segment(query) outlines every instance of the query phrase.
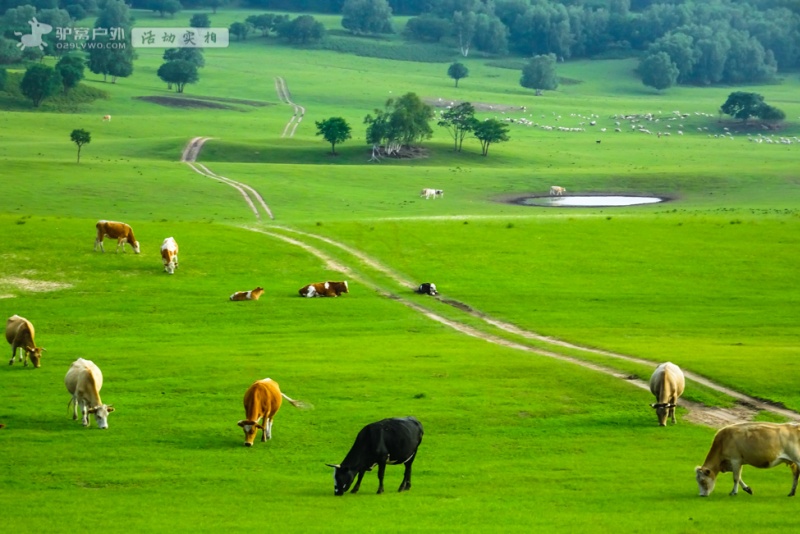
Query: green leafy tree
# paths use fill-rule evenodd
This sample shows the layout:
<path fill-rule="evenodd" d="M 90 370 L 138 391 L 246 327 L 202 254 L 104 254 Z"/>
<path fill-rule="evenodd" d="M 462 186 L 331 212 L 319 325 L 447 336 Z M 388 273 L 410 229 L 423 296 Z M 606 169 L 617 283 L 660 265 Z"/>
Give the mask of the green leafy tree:
<path fill-rule="evenodd" d="M 77 146 L 77 164 L 80 160 L 81 149 L 84 144 L 89 144 L 91 140 L 90 132 L 88 132 L 82 129 L 76 129 L 71 132 L 70 138 Z"/>
<path fill-rule="evenodd" d="M 172 17 L 176 13 L 182 10 L 182 5 L 179 0 L 152 0 L 150 4 L 151 11 L 158 12 L 163 18 L 167 13 Z"/>
<path fill-rule="evenodd" d="M 196 83 L 199 79 L 197 66 L 189 61 L 179 59 L 166 62 L 159 67 L 157 74 L 163 81 L 171 85 L 175 85 L 176 92 L 183 93 L 186 84 Z"/>
<path fill-rule="evenodd" d="M 556 74 L 556 58 L 555 54 L 535 55 L 522 70 L 522 75 L 520 81 L 520 85 L 527 88 L 535 89 L 537 96 L 541 95 L 543 90 L 555 90 L 558 86 L 558 78 Z"/>
<path fill-rule="evenodd" d="M 4 90 L 7 79 L 7 73 L 6 69 L 2 68 L 0 68 L 0 91 Z"/>
<path fill-rule="evenodd" d="M 218 8 L 222 7 L 228 4 L 230 0 L 207 0 L 204 5 L 206 5 L 212 9 L 212 13 L 216 15 Z"/>
<path fill-rule="evenodd" d="M 191 28 L 211 28 L 211 21 L 208 15 L 204 13 L 197 13 L 192 16 L 189 23 Z"/>
<path fill-rule="evenodd" d="M 351 138 L 351 127 L 342 117 L 332 117 L 321 121 L 315 121 L 317 128 L 316 135 L 322 135 L 325 140 L 331 144 L 332 154 L 336 156 L 335 145 L 343 142 Z"/>
<path fill-rule="evenodd" d="M 449 77 L 453 78 L 455 81 L 455 87 L 458 87 L 459 80 L 468 77 L 469 73 L 469 70 L 466 66 L 459 62 L 455 62 L 449 66 L 447 73 Z"/>
<path fill-rule="evenodd" d="M 239 21 L 232 23 L 229 27 L 229 34 L 236 36 L 237 40 L 238 41 L 247 39 L 247 36 L 250 32 L 252 28 L 248 23 L 238 22 Z"/>
<path fill-rule="evenodd" d="M 296 43 L 305 44 L 322 39 L 325 33 L 324 25 L 309 15 L 302 15 L 290 20 L 286 20 L 277 27 L 276 31 L 278 36 L 292 43 Z"/>
<path fill-rule="evenodd" d="M 460 52 L 463 57 L 467 57 L 475 34 L 477 22 L 477 18 L 475 13 L 471 11 L 465 13 L 461 11 L 457 11 L 453 13 L 453 32 L 457 38 Z"/>
<path fill-rule="evenodd" d="M 482 122 L 478 121 L 473 130 L 475 137 L 480 141 L 482 149 L 482 156 L 487 156 L 490 144 L 507 141 L 509 141 L 508 133 L 508 126 L 504 123 L 496 119 L 488 119 Z"/>
<path fill-rule="evenodd" d="M 428 122 L 434 117 L 433 108 L 425 103 L 414 93 L 407 93 L 401 97 L 387 100 L 384 110 L 374 110 L 375 116 L 370 114 L 365 117 L 364 123 L 368 125 L 366 134 L 367 142 L 375 146 L 384 146 L 387 154 L 393 154 L 403 147 L 408 147 L 432 136 L 432 130 Z"/>
<path fill-rule="evenodd" d="M 392 10 L 387 0 L 345 0 L 342 9 L 342 26 L 346 29 L 355 34 L 369 34 L 392 33 L 393 31 L 391 22 Z"/>
<path fill-rule="evenodd" d="M 0 36 L 0 64 L 12 64 L 18 62 L 22 55 L 19 47 L 17 46 L 19 42 Z"/>
<path fill-rule="evenodd" d="M 87 63 L 89 70 L 96 74 L 102 74 L 105 82 L 110 75 L 112 83 L 116 83 L 117 78 L 130 76 L 133 72 L 133 62 L 135 54 L 131 41 L 131 35 L 132 21 L 129 8 L 122 0 L 106 0 L 105 5 L 95 22 L 94 27 L 109 30 L 121 28 L 124 32 L 124 38 L 112 42 L 108 36 L 95 39 L 96 46 L 88 50 L 89 56 Z"/>
<path fill-rule="evenodd" d="M 60 76 L 56 70 L 49 66 L 41 64 L 36 64 L 27 69 L 20 84 L 20 88 L 23 94 L 33 102 L 34 107 L 39 107 L 42 101 L 48 97 L 54 94 L 61 89 L 62 84 Z"/>
<path fill-rule="evenodd" d="M 203 48 L 184 47 L 179 48 L 166 49 L 162 57 L 165 61 L 184 60 L 193 64 L 198 68 L 204 67 L 205 64 L 203 54 Z"/>
<path fill-rule="evenodd" d="M 81 57 L 74 55 L 64 55 L 56 65 L 55 70 L 60 74 L 65 93 L 77 86 L 84 77 L 85 62 Z"/>
<path fill-rule="evenodd" d="M 655 88 L 659 91 L 671 87 L 676 83 L 679 72 L 677 67 L 671 60 L 668 54 L 664 52 L 658 52 L 647 56 L 641 61 L 638 70 L 644 85 Z"/>
<path fill-rule="evenodd" d="M 477 119 L 474 117 L 475 109 L 471 103 L 464 102 L 442 112 L 437 123 L 438 126 L 446 128 L 454 140 L 454 150 L 460 153 L 463 141 L 467 134 L 475 129 L 478 123 Z"/>
<path fill-rule="evenodd" d="M 448 20 L 428 14 L 409 19 L 403 31 L 404 35 L 407 39 L 429 42 L 439 42 L 451 32 L 451 24 Z"/>
<path fill-rule="evenodd" d="M 739 120 L 746 121 L 751 117 L 757 117 L 760 109 L 764 104 L 764 97 L 760 94 L 749 92 L 738 91 L 730 94 L 725 102 L 720 109 L 723 113 Z"/>
<path fill-rule="evenodd" d="M 786 116 L 785 112 L 777 108 L 772 106 L 765 103 L 759 110 L 758 118 L 768 122 L 780 122 L 785 120 Z"/>
<path fill-rule="evenodd" d="M 262 36 L 268 36 L 270 31 L 275 28 L 275 19 L 276 15 L 268 13 L 248 16 L 244 22 L 251 24 L 257 30 L 261 31 Z"/>

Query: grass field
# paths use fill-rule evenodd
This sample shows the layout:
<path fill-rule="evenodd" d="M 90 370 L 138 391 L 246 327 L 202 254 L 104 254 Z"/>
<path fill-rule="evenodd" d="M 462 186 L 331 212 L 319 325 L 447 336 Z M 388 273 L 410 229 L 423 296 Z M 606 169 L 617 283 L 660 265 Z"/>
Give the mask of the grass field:
<path fill-rule="evenodd" d="M 84 84 L 108 95 L 70 110 L 54 102 L 36 111 L 0 92 L 0 253 L 0 313 L 30 318 L 46 351 L 40 370 L 15 364 L 1 369 L 0 483 L 9 499 L 2 522 L 9 532 L 69 531 L 79 524 L 94 532 L 233 531 L 267 527 L 289 532 L 557 532 L 660 532 L 785 531 L 792 527 L 789 469 L 744 470 L 756 495 L 728 496 L 730 475 L 722 475 L 711 498 L 699 499 L 692 469 L 704 460 L 715 429 L 680 420 L 676 427 L 658 428 L 649 393 L 608 375 L 467 335 L 421 313 L 420 309 L 507 341 L 600 363 L 646 380 L 656 364 L 667 360 L 743 393 L 799 410 L 797 249 L 800 244 L 800 144 L 750 143 L 746 135 L 800 136 L 800 82 L 794 73 L 776 85 L 748 87 L 788 114 L 780 132 L 747 131 L 716 113 L 733 88 L 677 88 L 655 94 L 633 77 L 633 60 L 559 63 L 559 76 L 573 81 L 538 98 L 518 85 L 519 73 L 482 58 L 465 59 L 471 75 L 454 88 L 445 63 L 404 62 L 283 46 L 261 38 L 205 52 L 206 66 L 184 95 L 209 102 L 229 99 L 230 109 L 163 107 L 140 98 L 174 96 L 156 76 L 161 50 L 140 50 L 133 76 L 110 85 L 90 73 Z M 492 146 L 485 159 L 473 139 L 457 155 L 445 130 L 436 128 L 423 159 L 370 163 L 361 119 L 388 98 L 412 91 L 430 102 L 464 100 L 492 105 L 481 117 L 525 117 L 540 126 L 511 125 L 509 142 Z M 375 473 L 367 474 L 359 494 L 333 498 L 330 464 L 342 461 L 360 427 L 379 418 L 413 414 L 426 426 L 409 493 L 397 494 L 402 468 L 386 468 L 386 494 L 377 497 Z M 102 400 L 115 406 L 108 431 L 82 427 L 68 416 L 63 376 L 77 357 L 92 359 L 105 372 Z M 286 403 L 276 418 L 271 442 L 243 448 L 241 397 L 252 382 L 269 375 L 289 395 L 315 406 L 301 411 Z M 666 203 L 628 208 L 534 208 L 507 203 L 510 198 L 545 194 L 554 183 L 573 193 L 655 194 L 670 198 Z M 412 293 L 410 285 L 434 281 L 444 297 L 528 332 L 648 360 L 648 367 L 534 341 L 502 331 L 451 305 Z M 257 221 L 237 190 L 198 174 L 178 160 L 188 140 L 211 136 L 198 160 L 214 172 L 252 186 L 265 198 L 276 219 Z M 134 226 L 143 253 L 92 252 L 96 220 L 122 220 Z M 331 156 L 313 121 L 341 115 L 353 126 L 353 136 Z M 296 289 L 325 279 L 349 279 L 350 293 L 337 299 L 300 299 Z M 307 109 L 294 137 L 280 137 L 293 112 L 275 94 L 277 76 L 285 78 L 294 101 Z M 174 277 L 164 274 L 157 247 L 169 235 L 181 244 L 180 265 Z M 710 405 L 731 406 L 732 399 L 689 381 L 685 398 Z M 93 134 L 78 163 L 68 134 L 78 127 Z M 230 303 L 229 294 L 262 285 L 267 291 L 258 302 Z M 192 13 L 164 20 L 141 11 L 137 24 L 174 26 Z M 635 132 L 623 116 L 649 114 L 651 135 Z M 211 25 L 225 26 L 254 12 L 222 11 Z M 444 189 L 443 199 L 419 199 L 423 187 Z M 578 133 L 540 127 L 578 127 L 590 117 L 597 123 Z"/>

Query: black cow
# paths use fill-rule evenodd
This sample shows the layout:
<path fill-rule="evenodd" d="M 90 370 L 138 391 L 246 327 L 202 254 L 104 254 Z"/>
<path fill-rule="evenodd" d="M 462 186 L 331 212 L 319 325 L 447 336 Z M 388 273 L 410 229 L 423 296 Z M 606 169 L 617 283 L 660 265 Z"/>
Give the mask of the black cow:
<path fill-rule="evenodd" d="M 422 283 L 415 291 L 420 294 L 425 294 L 429 295 L 434 296 L 438 294 L 435 283 Z"/>
<path fill-rule="evenodd" d="M 423 427 L 416 418 L 410 416 L 402 418 L 389 418 L 365 426 L 358 434 L 354 444 L 340 465 L 325 464 L 334 468 L 335 495 L 342 496 L 349 488 L 357 473 L 358 479 L 350 492 L 357 493 L 365 473 L 378 464 L 379 494 L 384 492 L 383 479 L 386 464 L 394 465 L 405 464 L 404 477 L 398 491 L 410 490 L 411 468 L 423 436 Z"/>

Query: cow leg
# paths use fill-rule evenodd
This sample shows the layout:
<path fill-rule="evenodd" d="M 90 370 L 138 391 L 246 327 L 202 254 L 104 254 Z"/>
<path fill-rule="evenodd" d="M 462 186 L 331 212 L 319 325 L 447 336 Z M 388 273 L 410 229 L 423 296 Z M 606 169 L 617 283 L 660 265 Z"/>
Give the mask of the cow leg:
<path fill-rule="evenodd" d="M 676 424 L 675 412 L 675 408 L 674 406 L 669 408 L 668 416 L 671 420 L 673 424 Z"/>
<path fill-rule="evenodd" d="M 789 466 L 791 468 L 793 476 L 793 482 L 791 490 L 788 496 L 794 496 L 798 485 L 798 480 L 800 477 L 800 467 L 795 463 L 790 463 Z"/>
<path fill-rule="evenodd" d="M 266 415 L 261 419 L 262 423 L 262 437 L 261 442 L 266 442 L 268 438 L 267 439 L 268 429 L 268 419 Z"/>
<path fill-rule="evenodd" d="M 72 418 L 73 420 L 77 420 L 78 416 L 77 412 L 78 410 L 78 402 L 74 395 L 71 401 L 73 413 L 73 417 Z"/>
<path fill-rule="evenodd" d="M 730 495 L 734 496 L 738 494 L 738 487 L 741 483 L 742 488 L 748 493 L 752 495 L 752 491 L 749 486 L 744 483 L 741 477 L 743 466 L 742 464 L 732 464 L 732 470 L 734 481 L 734 485 Z"/>
<path fill-rule="evenodd" d="M 22 356 L 23 365 L 26 366 L 28 365 L 28 357 L 29 351 L 24 347 L 22 347 L 22 351 L 21 358 Z"/>
<path fill-rule="evenodd" d="M 405 463 L 405 467 L 404 476 L 403 480 L 397 492 L 408 491 L 411 487 L 411 476 L 412 466 L 415 456 L 414 454 L 409 461 Z"/>
<path fill-rule="evenodd" d="M 94 251 L 96 251 L 98 247 L 98 245 L 103 253 L 104 251 L 103 240 L 102 236 L 98 236 L 95 241 Z"/>
<path fill-rule="evenodd" d="M 358 474 L 356 483 L 351 490 L 351 493 L 357 493 L 360 487 L 363 478 L 366 471 L 365 470 L 361 470 Z"/>
<path fill-rule="evenodd" d="M 82 424 L 85 428 L 89 426 L 88 413 L 88 404 L 84 401 L 81 402 L 82 420 Z"/>
<path fill-rule="evenodd" d="M 378 489 L 377 494 L 382 494 L 384 491 L 384 487 L 383 482 L 386 463 L 382 462 L 378 464 L 378 473 L 379 485 Z"/>
<path fill-rule="evenodd" d="M 267 421 L 265 417 L 265 429 L 268 441 L 272 438 L 272 431 L 273 419 L 271 416 Z"/>
<path fill-rule="evenodd" d="M 12 344 L 12 355 L 10 361 L 9 360 L 9 365 L 13 365 L 15 355 L 17 351 L 17 347 L 16 346 Z"/>
<path fill-rule="evenodd" d="M 124 254 L 125 252 L 125 243 L 124 239 L 120 238 L 118 241 L 117 252 L 119 252 L 119 248 L 122 247 L 122 250 Z"/>

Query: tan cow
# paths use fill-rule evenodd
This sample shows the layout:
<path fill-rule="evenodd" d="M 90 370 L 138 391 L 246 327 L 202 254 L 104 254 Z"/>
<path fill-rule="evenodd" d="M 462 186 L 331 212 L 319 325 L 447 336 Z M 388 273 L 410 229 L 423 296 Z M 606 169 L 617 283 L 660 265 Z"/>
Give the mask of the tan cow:
<path fill-rule="evenodd" d="M 800 475 L 800 423 L 782 423 L 748 422 L 731 425 L 718 430 L 702 467 L 696 467 L 695 471 L 700 496 L 709 496 L 714 489 L 717 475 L 721 472 L 732 472 L 734 485 L 730 495 L 737 495 L 739 483 L 747 493 L 752 494 L 751 488 L 745 484 L 741 477 L 743 465 L 749 465 L 759 468 L 769 468 L 784 463 L 792 469 L 793 481 L 789 496 L 794 496 Z"/>
<path fill-rule="evenodd" d="M 5 333 L 8 342 L 12 348 L 12 355 L 8 365 L 12 365 L 18 348 L 23 349 L 18 356 L 18 361 L 23 361 L 24 366 L 28 366 L 28 358 L 30 358 L 34 368 L 39 368 L 41 364 L 41 360 L 42 352 L 47 350 L 35 345 L 35 331 L 31 322 L 21 316 L 13 315 L 7 321 Z"/>
<path fill-rule="evenodd" d="M 566 191 L 567 190 L 563 187 L 557 186 L 551 186 L 550 191 L 550 195 L 553 196 L 562 196 Z"/>
<path fill-rule="evenodd" d="M 174 270 L 178 268 L 178 256 L 179 248 L 177 243 L 173 237 L 167 237 L 163 242 L 160 250 L 165 271 L 169 274 L 174 274 Z"/>
<path fill-rule="evenodd" d="M 104 253 L 104 248 L 103 241 L 104 237 L 108 237 L 112 239 L 117 239 L 117 253 L 121 245 L 123 252 L 125 252 L 125 243 L 130 244 L 136 254 L 140 253 L 139 242 L 135 239 L 132 228 L 127 224 L 119 222 L 101 220 L 96 223 L 97 234 L 94 248 L 95 252 L 99 246 Z"/>
<path fill-rule="evenodd" d="M 233 293 L 230 297 L 231 302 L 232 301 L 258 300 L 264 292 L 264 290 L 261 286 L 254 289 L 249 291 L 241 291 Z"/>
<path fill-rule="evenodd" d="M 284 398 L 294 406 L 300 408 L 308 407 L 305 403 L 290 398 L 281 392 L 278 383 L 269 378 L 255 381 L 247 390 L 244 396 L 243 403 L 246 413 L 246 419 L 236 423 L 244 430 L 245 438 L 244 446 L 252 447 L 258 429 L 262 430 L 262 442 L 265 442 L 272 437 L 271 431 L 274 417 L 280 408 Z"/>
<path fill-rule="evenodd" d="M 682 370 L 676 365 L 670 362 L 666 362 L 658 366 L 650 378 L 650 388 L 651 392 L 656 398 L 656 403 L 649 405 L 656 410 L 660 426 L 666 426 L 667 418 L 671 418 L 672 423 L 676 425 L 675 410 L 677 405 L 677 401 L 684 391 L 685 385 L 685 379 Z"/>
<path fill-rule="evenodd" d="M 343 293 L 349 293 L 348 281 L 337 282 L 333 281 L 325 281 L 327 282 L 309 284 L 301 288 L 299 291 L 300 296 L 307 297 L 337 297 Z"/>
<path fill-rule="evenodd" d="M 72 364 L 65 377 L 65 386 L 72 396 L 68 406 L 73 408 L 73 420 L 77 420 L 77 412 L 79 404 L 82 412 L 82 423 L 84 427 L 89 426 L 88 414 L 94 414 L 99 429 L 108 429 L 108 415 L 115 410 L 111 405 L 104 404 L 99 396 L 103 383 L 103 376 L 101 371 L 92 361 L 79 358 Z"/>

